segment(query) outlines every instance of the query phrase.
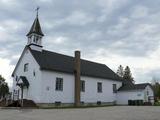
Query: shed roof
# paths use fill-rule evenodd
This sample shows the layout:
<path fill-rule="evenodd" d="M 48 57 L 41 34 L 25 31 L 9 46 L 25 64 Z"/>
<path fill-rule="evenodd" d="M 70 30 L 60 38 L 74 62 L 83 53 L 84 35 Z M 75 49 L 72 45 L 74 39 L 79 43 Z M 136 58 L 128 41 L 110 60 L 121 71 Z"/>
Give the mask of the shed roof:
<path fill-rule="evenodd" d="M 118 91 L 123 91 L 136 90 L 144 90 L 146 87 L 147 86 L 149 85 L 152 89 L 152 85 L 148 83 L 134 84 L 132 84 L 128 82 L 129 83 L 125 84 L 121 87 L 120 87 Z"/>

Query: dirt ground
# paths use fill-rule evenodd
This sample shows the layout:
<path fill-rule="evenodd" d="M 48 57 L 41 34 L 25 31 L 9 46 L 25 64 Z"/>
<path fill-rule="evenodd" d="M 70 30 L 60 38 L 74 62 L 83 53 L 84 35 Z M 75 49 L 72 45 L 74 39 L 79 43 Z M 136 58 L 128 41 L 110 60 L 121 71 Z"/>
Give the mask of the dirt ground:
<path fill-rule="evenodd" d="M 91 108 L 67 109 L 0 109 L 0 120 L 160 120 L 160 107 L 154 106 L 113 106 L 111 107 L 105 107 Z"/>

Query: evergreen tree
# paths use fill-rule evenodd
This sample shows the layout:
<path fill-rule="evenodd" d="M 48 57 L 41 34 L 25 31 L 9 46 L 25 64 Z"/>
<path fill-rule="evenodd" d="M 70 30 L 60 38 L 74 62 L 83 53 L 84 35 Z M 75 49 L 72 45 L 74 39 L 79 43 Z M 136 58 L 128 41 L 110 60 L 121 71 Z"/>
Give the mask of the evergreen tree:
<path fill-rule="evenodd" d="M 152 84 L 154 92 L 155 97 L 158 98 L 156 97 L 160 98 L 160 86 L 159 82 L 156 82 Z"/>
<path fill-rule="evenodd" d="M 6 83 L 4 78 L 0 75 L 0 98 L 4 98 L 9 92 L 9 88 L 7 83 Z"/>
<path fill-rule="evenodd" d="M 118 75 L 121 77 L 125 76 L 124 75 L 124 73 L 123 66 L 121 65 L 118 67 L 117 74 Z"/>
<path fill-rule="evenodd" d="M 0 85 L 4 83 L 5 81 L 5 80 L 0 74 Z"/>
<path fill-rule="evenodd" d="M 129 67 L 127 65 L 124 71 L 123 79 L 125 80 L 129 80 L 133 81 L 132 73 L 131 72 Z"/>

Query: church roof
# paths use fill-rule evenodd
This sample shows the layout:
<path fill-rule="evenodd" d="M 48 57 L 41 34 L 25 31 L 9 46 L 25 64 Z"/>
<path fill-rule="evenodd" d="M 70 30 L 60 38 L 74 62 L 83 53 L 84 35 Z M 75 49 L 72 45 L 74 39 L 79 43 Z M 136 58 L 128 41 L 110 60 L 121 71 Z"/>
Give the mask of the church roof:
<path fill-rule="evenodd" d="M 30 49 L 32 54 L 39 65 L 41 70 L 47 70 L 61 72 L 73 74 L 74 72 L 74 57 L 69 56 L 57 53 L 44 50 L 40 51 L 37 51 Z M 108 67 L 104 64 L 97 63 L 89 61 L 82 59 L 81 60 L 81 75 L 83 76 L 87 76 L 101 78 L 114 80 L 121 81 L 122 79 Z"/>
<path fill-rule="evenodd" d="M 39 22 L 38 15 L 35 19 L 29 32 L 27 35 L 28 36 L 33 33 L 37 33 L 36 34 L 44 36 L 43 31 L 42 33 L 41 27 Z"/>

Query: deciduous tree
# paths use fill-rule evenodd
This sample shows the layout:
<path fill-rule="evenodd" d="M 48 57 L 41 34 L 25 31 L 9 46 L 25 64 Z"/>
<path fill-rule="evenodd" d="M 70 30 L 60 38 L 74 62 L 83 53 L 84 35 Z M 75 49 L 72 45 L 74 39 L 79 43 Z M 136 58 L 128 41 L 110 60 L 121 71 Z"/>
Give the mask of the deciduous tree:
<path fill-rule="evenodd" d="M 1 99 L 5 97 L 9 92 L 9 88 L 7 83 L 6 83 L 4 78 L 0 75 L 0 97 Z"/>

